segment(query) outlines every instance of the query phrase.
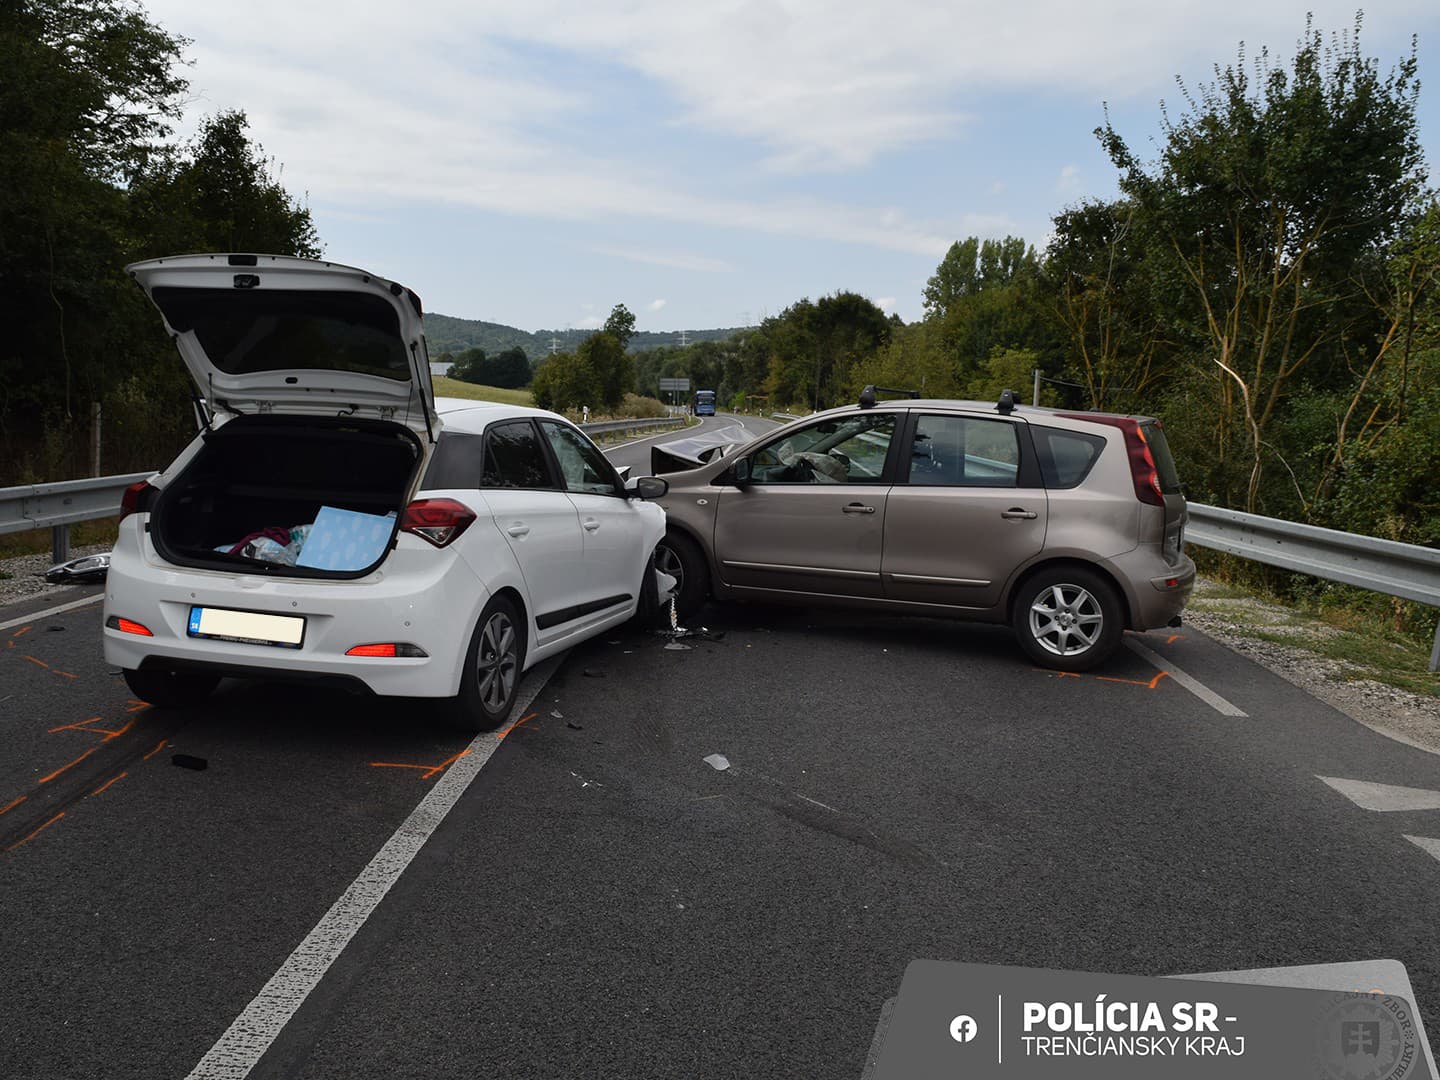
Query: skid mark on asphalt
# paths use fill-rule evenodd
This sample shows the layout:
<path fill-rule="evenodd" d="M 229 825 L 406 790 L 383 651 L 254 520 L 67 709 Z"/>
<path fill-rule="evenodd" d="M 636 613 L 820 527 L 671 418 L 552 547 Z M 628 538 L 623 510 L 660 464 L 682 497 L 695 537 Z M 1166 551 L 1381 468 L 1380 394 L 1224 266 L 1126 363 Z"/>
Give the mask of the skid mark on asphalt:
<path fill-rule="evenodd" d="M 738 766 L 732 763 L 718 775 L 724 778 L 734 778 L 746 785 L 738 793 L 799 824 L 853 843 L 908 864 L 929 868 L 940 868 L 946 865 L 912 841 L 884 830 L 876 830 L 860 819 L 787 787 L 782 782 L 751 768 Z"/>
<path fill-rule="evenodd" d="M 141 757 L 137 748 L 122 750 L 120 760 L 98 771 L 98 775 L 84 777 L 76 773 L 79 785 L 68 793 L 42 799 L 52 805 L 37 812 L 43 814 L 56 809 L 60 809 L 36 827 L 22 821 L 0 835 L 0 850 L 9 853 L 30 842 L 63 818 L 82 799 L 99 795 L 130 775 L 125 762 L 148 761 L 170 743 L 168 735 Z M 48 790 L 45 786 L 58 781 L 110 743 L 132 733 L 139 717 L 109 721 L 104 716 L 98 715 L 70 724 L 62 724 L 48 730 L 50 734 L 76 732 L 99 737 L 99 742 L 35 781 L 35 791 L 12 799 L 0 809 L 2 816 L 27 802 L 31 796 Z M 130 699 L 126 713 L 134 713 L 149 708 L 148 704 Z M 112 774 L 96 787 L 91 786 L 108 774 Z M 64 788 L 65 783 L 56 783 L 56 789 Z"/>

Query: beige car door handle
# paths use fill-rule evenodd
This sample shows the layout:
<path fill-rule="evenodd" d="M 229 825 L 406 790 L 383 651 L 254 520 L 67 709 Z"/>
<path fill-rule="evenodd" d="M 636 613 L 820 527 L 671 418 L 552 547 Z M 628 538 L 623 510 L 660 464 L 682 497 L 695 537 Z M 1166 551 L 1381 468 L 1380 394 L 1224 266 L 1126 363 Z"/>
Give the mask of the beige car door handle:
<path fill-rule="evenodd" d="M 520 538 L 526 536 L 530 531 L 529 527 L 519 523 L 507 527 L 506 531 L 511 537 Z"/>
<path fill-rule="evenodd" d="M 1025 510 L 1024 508 L 1014 507 L 1001 512 L 1001 517 L 1010 520 L 1023 519 L 1027 520 L 1034 519 L 1038 516 L 1036 512 Z"/>
<path fill-rule="evenodd" d="M 582 525 L 587 531 L 594 532 L 600 527 L 600 522 L 596 519 L 590 518 L 583 520 Z"/>
<path fill-rule="evenodd" d="M 842 508 L 843 512 L 848 513 L 860 513 L 871 514 L 875 513 L 875 507 L 858 503 L 851 503 Z"/>

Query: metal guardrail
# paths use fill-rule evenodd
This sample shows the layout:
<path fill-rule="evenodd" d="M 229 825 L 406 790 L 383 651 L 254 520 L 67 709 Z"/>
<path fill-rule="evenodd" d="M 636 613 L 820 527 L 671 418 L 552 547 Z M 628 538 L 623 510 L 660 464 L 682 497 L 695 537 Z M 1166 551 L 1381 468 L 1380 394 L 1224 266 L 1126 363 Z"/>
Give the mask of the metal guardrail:
<path fill-rule="evenodd" d="M 153 471 L 125 475 L 21 486 L 0 489 L 0 534 L 50 527 L 52 531 L 52 557 L 55 564 L 69 558 L 69 525 L 83 521 L 99 519 L 117 514 L 126 488 L 153 475 Z"/>
<path fill-rule="evenodd" d="M 677 417 L 606 421 L 581 424 L 576 425 L 590 435 L 620 432 L 671 428 L 687 424 L 689 417 Z"/>
<path fill-rule="evenodd" d="M 1186 542 L 1333 581 L 1440 607 L 1440 550 L 1287 521 L 1190 502 L 1190 519 L 1185 531 Z M 1440 626 L 1438 626 L 1430 660 L 1430 671 L 1440 671 Z"/>

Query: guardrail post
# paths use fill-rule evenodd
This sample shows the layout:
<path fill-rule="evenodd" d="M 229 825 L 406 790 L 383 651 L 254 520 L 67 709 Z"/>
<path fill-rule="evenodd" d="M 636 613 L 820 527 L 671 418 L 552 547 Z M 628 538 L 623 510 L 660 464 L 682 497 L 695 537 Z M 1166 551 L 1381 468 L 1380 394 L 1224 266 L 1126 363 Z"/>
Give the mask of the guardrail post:
<path fill-rule="evenodd" d="M 70 548 L 69 525 L 64 525 L 52 526 L 52 566 L 66 561 L 70 558 L 69 552 Z"/>
<path fill-rule="evenodd" d="M 1437 628 L 1431 654 L 1429 668 L 1430 672 L 1440 672 L 1440 624 L 1437 624 Z"/>

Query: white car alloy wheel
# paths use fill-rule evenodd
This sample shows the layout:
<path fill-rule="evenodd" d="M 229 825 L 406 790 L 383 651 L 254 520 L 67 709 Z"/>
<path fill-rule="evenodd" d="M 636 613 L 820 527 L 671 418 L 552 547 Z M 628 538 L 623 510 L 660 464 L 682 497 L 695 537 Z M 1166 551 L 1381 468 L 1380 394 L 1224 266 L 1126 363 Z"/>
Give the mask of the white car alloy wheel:
<path fill-rule="evenodd" d="M 1075 584 L 1055 584 L 1035 598 L 1029 609 L 1030 632 L 1035 641 L 1047 651 L 1062 657 L 1076 656 L 1093 648 L 1099 640 L 1105 627 L 1104 614 L 1099 602 L 1087 589 Z"/>
<path fill-rule="evenodd" d="M 457 696 L 453 700 L 451 714 L 456 725 L 464 730 L 475 732 L 495 730 L 507 720 L 516 698 L 521 674 L 524 669 L 524 637 L 523 624 L 514 603 L 503 595 L 490 599 L 478 619 L 470 642 Z"/>
<path fill-rule="evenodd" d="M 479 693 L 487 711 L 497 712 L 511 702 L 519 675 L 519 663 L 516 628 L 506 610 L 496 610 L 482 627 L 480 643 L 476 658 Z"/>

